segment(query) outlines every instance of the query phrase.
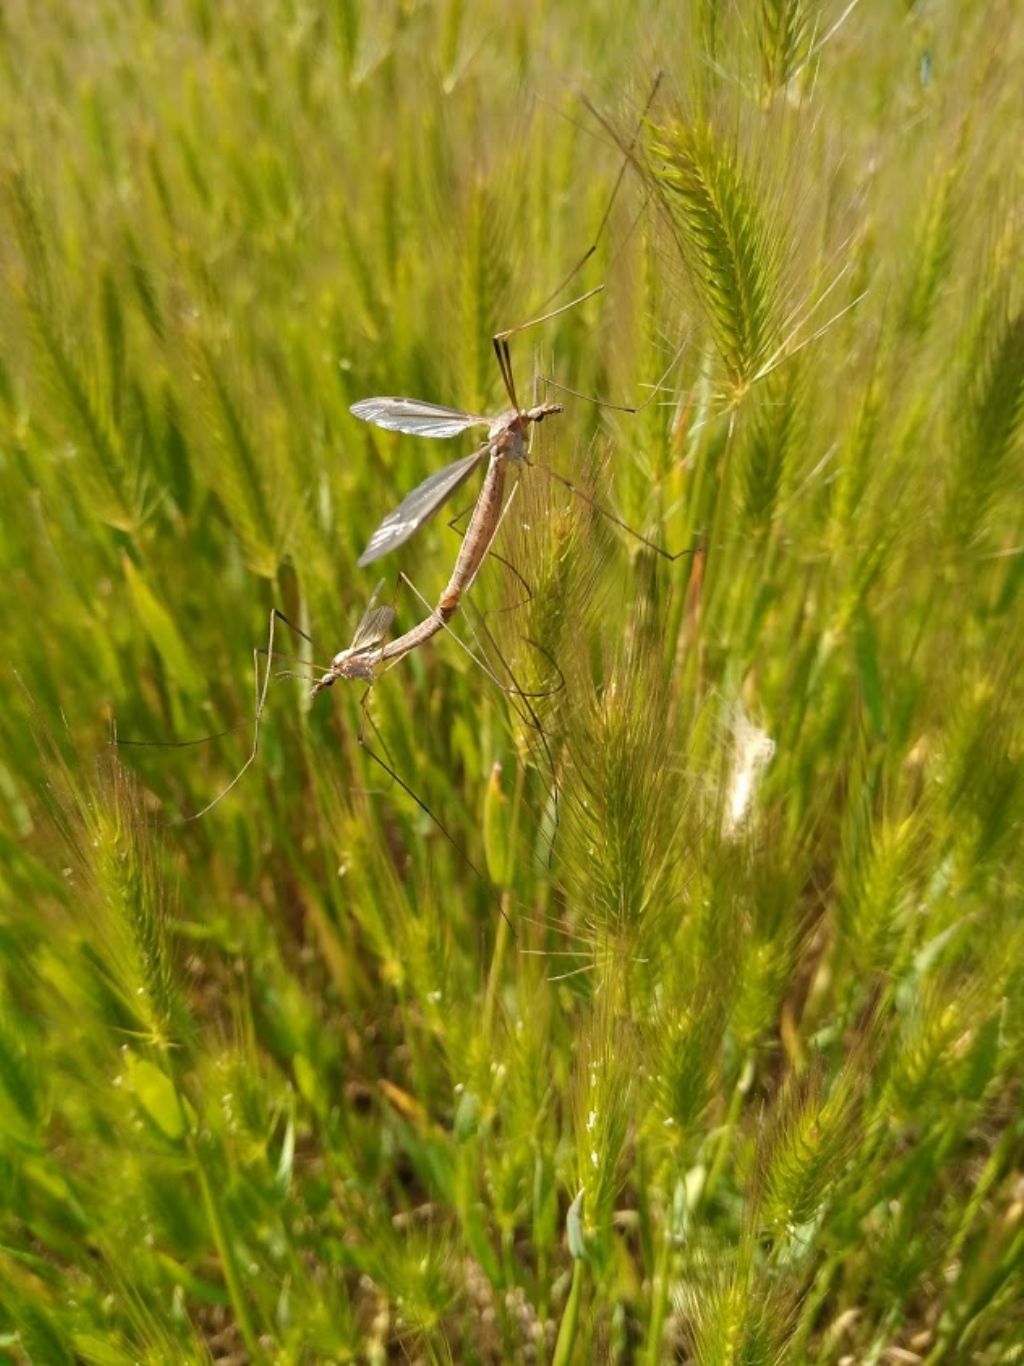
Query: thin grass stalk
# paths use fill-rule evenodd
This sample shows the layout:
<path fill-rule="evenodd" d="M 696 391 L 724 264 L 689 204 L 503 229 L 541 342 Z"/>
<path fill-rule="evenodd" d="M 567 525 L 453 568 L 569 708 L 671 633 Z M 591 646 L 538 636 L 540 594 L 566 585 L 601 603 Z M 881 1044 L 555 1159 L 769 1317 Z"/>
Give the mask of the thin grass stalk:
<path fill-rule="evenodd" d="M 667 1318 L 674 1247 L 674 1239 L 667 1210 L 664 1225 L 660 1233 L 657 1263 L 652 1279 L 652 1291 L 645 1347 L 645 1360 L 649 1366 L 657 1366 L 663 1359 L 662 1346 Z"/>
<path fill-rule="evenodd" d="M 552 1366 L 571 1366 L 576 1343 L 586 1266 L 582 1259 L 575 1259 L 573 1263 L 572 1277 L 569 1296 L 560 1322 L 559 1331 L 552 1359 Z"/>
<path fill-rule="evenodd" d="M 242 1278 L 232 1241 L 226 1227 L 222 1211 L 195 1136 L 189 1134 L 186 1143 L 202 1191 L 203 1203 L 236 1319 L 248 1350 L 255 1360 L 263 1360 L 263 1354 L 252 1319 L 247 1298 L 242 1287 Z"/>

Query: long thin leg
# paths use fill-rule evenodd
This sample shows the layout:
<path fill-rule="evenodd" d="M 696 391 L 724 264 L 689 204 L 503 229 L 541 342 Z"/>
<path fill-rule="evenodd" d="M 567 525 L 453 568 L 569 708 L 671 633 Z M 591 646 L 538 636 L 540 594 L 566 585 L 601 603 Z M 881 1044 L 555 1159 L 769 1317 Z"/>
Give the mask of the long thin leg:
<path fill-rule="evenodd" d="M 492 550 L 488 553 L 490 559 L 500 564 L 519 581 L 526 595 L 521 601 L 491 610 L 500 614 L 510 613 L 526 606 L 534 598 L 533 590 L 529 582 L 518 568 L 509 560 L 505 557 Z"/>
<path fill-rule="evenodd" d="M 456 604 L 469 592 L 490 549 L 512 504 L 518 486 L 515 487 L 505 502 L 490 534 L 487 545 L 471 577 L 460 587 L 455 595 Z M 455 640 L 478 666 L 485 673 L 504 691 L 509 691 L 487 666 L 451 628 L 448 622 L 442 619 L 438 625 L 451 633 Z M 403 572 L 400 576 L 424 606 L 428 613 L 434 610 Z M 385 671 L 396 664 L 403 655 L 398 655 L 385 666 Z"/>
<path fill-rule="evenodd" d="M 270 681 L 276 621 L 280 613 L 274 608 L 270 611 L 268 642 L 266 649 L 267 662 L 261 687 L 259 664 L 260 651 L 258 647 L 253 650 L 255 705 L 253 720 L 253 742 L 250 754 L 236 774 L 220 793 L 197 812 L 184 818 L 187 823 L 200 819 L 216 806 L 238 783 L 255 761 L 258 755 L 260 727 Z"/>
<path fill-rule="evenodd" d="M 276 608 L 272 608 L 270 614 L 267 646 L 253 649 L 254 687 L 254 708 L 252 720 L 199 738 L 177 741 L 154 741 L 116 738 L 114 742 L 118 747 L 183 748 L 207 744 L 226 737 L 252 726 L 253 742 L 251 750 L 243 765 L 227 785 L 209 802 L 196 812 L 179 818 L 184 824 L 200 819 L 216 806 L 237 784 L 258 756 L 260 729 L 270 683 L 273 660 L 294 658 L 276 653 L 274 647 L 276 621 L 282 622 L 312 645 L 312 639 Z M 321 668 L 315 662 L 296 658 L 297 663 L 313 668 Z M 266 659 L 265 671 L 260 679 L 260 659 Z"/>
<path fill-rule="evenodd" d="M 211 743 L 219 739 L 228 737 L 248 728 L 250 721 L 244 721 L 234 726 L 196 738 L 184 740 L 143 740 L 131 738 L 123 738 L 115 734 L 110 743 L 112 747 L 119 748 L 133 747 L 142 748 L 190 748 Z"/>
<path fill-rule="evenodd" d="M 357 741 L 366 754 L 408 795 L 441 832 L 456 852 L 480 881 L 486 883 L 487 879 L 469 856 L 431 809 L 398 773 L 395 768 L 380 757 L 367 742 L 365 735 L 364 721 L 368 721 L 387 754 L 388 750 L 380 731 L 369 712 L 367 704 L 372 688 L 366 688 L 360 703 L 360 721 L 357 733 Z M 515 930 L 504 909 L 499 902 L 499 910 L 515 937 Z"/>
<path fill-rule="evenodd" d="M 588 97 L 581 93 L 579 98 L 591 116 L 604 130 L 624 154 L 624 165 L 620 175 L 620 181 L 625 170 L 625 165 L 632 164 L 639 172 L 642 168 L 635 155 L 636 144 L 639 138 L 643 123 L 647 116 L 661 83 L 663 73 L 659 72 L 638 124 L 628 144 L 624 145 L 617 131 L 606 116 L 600 112 Z"/>
<path fill-rule="evenodd" d="M 360 723 L 357 735 L 358 742 L 368 754 L 416 803 L 438 827 L 471 868 L 480 875 L 472 861 L 426 804 L 399 775 L 393 764 L 382 759 L 366 742 L 364 720 L 368 720 L 390 760 L 386 744 L 367 707 L 370 689 L 363 694 L 360 710 Z M 556 689 L 533 694 L 526 692 L 519 687 L 510 666 L 502 659 L 503 666 L 513 681 L 513 687 L 509 688 L 488 668 L 446 622 L 445 627 L 461 647 L 500 689 L 511 697 L 520 698 L 532 721 L 522 718 L 525 724 L 532 724 L 540 735 L 551 770 L 554 775 L 553 758 L 541 723 L 529 700 L 530 697 L 546 697 L 564 686 L 564 677 L 559 669 L 559 683 Z M 398 578 L 405 583 L 429 612 L 430 605 L 407 576 L 402 572 Z M 550 660 L 557 670 L 557 665 L 548 652 L 539 646 L 534 646 Z M 558 798 L 556 785 L 555 795 L 556 827 L 557 823 Z M 507 502 L 501 513 L 503 518 L 511 502 Z M 494 534 L 502 523 L 500 517 Z"/>
<path fill-rule="evenodd" d="M 590 403 L 598 407 L 631 414 L 639 414 L 646 410 L 665 386 L 666 381 L 678 362 L 688 343 L 688 338 L 681 345 L 646 399 L 642 403 L 635 405 L 620 405 L 580 393 L 547 377 L 541 377 L 540 382 L 544 385 L 550 386 L 561 392 Z"/>
<path fill-rule="evenodd" d="M 546 648 L 531 639 L 524 637 L 525 642 L 544 656 L 558 673 L 559 683 L 555 688 L 543 693 L 528 692 L 520 686 L 511 666 L 505 658 L 489 627 L 481 618 L 481 628 L 486 634 L 490 647 L 514 685 L 512 689 L 504 688 L 516 713 L 523 724 L 535 730 L 539 737 L 551 775 L 553 808 L 552 815 L 552 836 L 548 844 L 548 867 L 550 868 L 553 855 L 554 837 L 560 822 L 560 792 L 557 773 L 546 730 L 530 700 L 554 695 L 565 687 L 565 677 L 555 659 Z M 518 709 L 520 698 L 526 715 Z"/>
<path fill-rule="evenodd" d="M 627 147 L 610 197 L 592 243 L 569 273 L 540 306 L 542 311 L 565 290 L 596 251 L 611 215 L 617 197 L 632 157 L 633 150 L 640 136 L 643 124 L 657 95 L 664 74 L 658 71 L 632 137 Z M 583 101 L 589 112 L 594 113 L 593 108 L 584 97 Z"/>
<path fill-rule="evenodd" d="M 447 621 L 442 627 L 486 676 L 502 691 L 511 696 L 532 697 L 536 699 L 542 699 L 553 695 L 564 687 L 564 677 L 559 669 L 560 681 L 555 688 L 531 693 L 521 692 L 504 684 L 487 665 L 459 635 Z M 427 610 L 431 610 L 430 605 L 409 578 L 403 573 L 401 577 L 410 589 Z M 396 665 L 400 660 L 396 660 L 386 665 L 385 672 Z"/>
<path fill-rule="evenodd" d="M 297 635 L 311 645 L 314 650 L 318 647 L 312 637 L 301 628 L 294 623 L 283 613 L 278 609 L 274 607 L 273 612 L 276 619 L 279 620 Z"/>
<path fill-rule="evenodd" d="M 475 501 L 454 514 L 446 523 L 447 527 L 452 530 L 461 537 L 465 534 L 458 528 L 457 523 L 464 519 L 467 515 L 473 511 L 476 506 Z"/>
<path fill-rule="evenodd" d="M 541 471 L 565 487 L 599 513 L 643 545 L 671 563 L 687 555 L 693 554 L 698 547 L 694 546 L 672 553 L 644 536 L 567 479 L 548 467 L 530 461 L 530 468 Z"/>
<path fill-rule="evenodd" d="M 491 549 L 488 553 L 489 557 L 501 564 L 521 583 L 527 596 L 522 602 L 505 608 L 495 609 L 503 612 L 516 610 L 532 600 L 533 594 L 530 584 L 519 570 L 507 559 Z M 462 538 L 465 534 L 459 530 L 455 524 L 475 508 L 475 504 L 468 506 L 457 513 L 447 522 L 447 526 Z"/>
<path fill-rule="evenodd" d="M 594 287 L 585 293 L 556 308 L 495 334 L 496 343 L 504 343 L 510 337 L 535 326 L 553 319 L 571 310 L 604 290 L 605 286 L 601 284 Z"/>
<path fill-rule="evenodd" d="M 494 335 L 492 341 L 504 385 L 514 409 L 521 411 L 515 387 L 508 340 L 511 336 L 557 317 L 603 291 L 605 285 L 598 285 L 586 293 L 553 310 L 514 326 Z"/>
<path fill-rule="evenodd" d="M 504 386 L 513 407 L 519 412 L 520 406 L 516 391 L 508 343 L 509 338 L 527 329 L 552 319 L 584 302 L 603 290 L 604 286 L 599 285 L 565 304 L 553 309 L 548 307 L 569 285 L 596 250 L 610 218 L 615 201 L 625 177 L 627 166 L 634 160 L 633 151 L 661 83 L 662 73 L 658 72 L 639 120 L 628 145 L 605 210 L 592 243 L 569 273 L 541 304 L 537 316 L 496 333 L 492 340 Z M 588 103 L 584 101 L 590 112 L 597 114 Z M 599 119 L 604 127 L 606 121 Z"/>
<path fill-rule="evenodd" d="M 670 563 L 694 551 L 694 546 L 672 554 L 638 532 L 627 523 L 580 489 L 571 481 L 546 466 L 537 464 L 528 459 L 527 462 L 531 468 L 541 470 L 551 478 L 560 483 L 584 501 L 596 511 L 638 541 L 664 558 Z M 633 414 L 642 412 L 654 399 L 679 359 L 685 346 L 685 341 L 675 354 L 661 377 L 646 400 L 638 406 L 630 407 L 608 404 L 596 399 L 587 400 L 607 407 Z M 581 398 L 586 397 L 547 379 L 545 382 Z"/>
<path fill-rule="evenodd" d="M 516 710 L 524 724 L 533 726 L 540 736 L 554 782 L 554 826 L 557 830 L 559 815 L 559 796 L 553 758 L 544 729 L 530 700 L 550 697 L 565 687 L 565 679 L 553 656 L 536 642 L 527 641 L 548 659 L 560 677 L 555 688 L 530 693 L 520 686 L 511 667 L 503 657 L 490 630 L 481 623 L 496 654 L 512 682 L 512 687 L 504 684 L 479 656 L 470 648 L 446 621 L 444 628 L 482 671 L 511 699 L 520 699 L 529 716 L 529 720 Z M 491 537 L 492 545 L 515 495 L 515 488 L 503 507 Z M 430 605 L 409 578 L 403 572 L 400 577 L 429 612 Z M 462 592 L 467 593 L 477 578 L 475 573 Z M 478 574 L 486 558 L 486 554 L 477 569 Z"/>
<path fill-rule="evenodd" d="M 360 703 L 360 720 L 357 732 L 357 742 L 366 753 L 416 804 L 441 832 L 475 875 L 485 881 L 483 875 L 447 829 L 430 808 L 398 773 L 393 766 L 380 757 L 366 740 L 364 722 L 368 721 L 386 753 L 388 750 L 380 731 L 369 712 L 367 704 L 372 688 L 366 688 Z"/>

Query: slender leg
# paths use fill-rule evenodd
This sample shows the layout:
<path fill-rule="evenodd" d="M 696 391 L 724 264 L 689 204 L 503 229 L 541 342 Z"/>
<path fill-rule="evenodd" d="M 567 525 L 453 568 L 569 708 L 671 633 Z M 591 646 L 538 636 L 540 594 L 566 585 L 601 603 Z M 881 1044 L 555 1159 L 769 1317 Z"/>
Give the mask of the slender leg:
<path fill-rule="evenodd" d="M 491 549 L 488 553 L 489 558 L 498 562 L 514 576 L 521 584 L 526 594 L 526 598 L 521 602 L 497 610 L 503 613 L 517 610 L 532 600 L 533 592 L 529 582 L 519 570 L 506 558 Z M 459 521 L 469 512 L 473 510 L 475 504 L 466 507 L 448 521 L 447 526 L 461 536 L 465 535 L 454 525 Z"/>
<path fill-rule="evenodd" d="M 274 617 L 281 622 L 297 635 L 303 639 L 315 649 L 316 647 L 315 643 L 311 636 L 295 624 L 283 613 L 278 609 L 274 607 L 273 612 Z"/>
<path fill-rule="evenodd" d="M 563 689 L 565 685 L 564 675 L 548 653 L 541 647 L 531 641 L 527 642 L 544 654 L 554 666 L 560 677 L 556 687 L 534 692 L 520 690 L 518 686 L 509 686 L 503 683 L 481 658 L 462 640 L 449 623 L 444 623 L 443 628 L 476 665 L 502 692 L 511 697 L 542 699 L 552 696 Z M 407 576 L 402 574 L 402 578 L 421 603 L 429 610 L 427 601 Z M 395 660 L 389 667 L 399 662 Z"/>
<path fill-rule="evenodd" d="M 609 220 L 629 163 L 635 161 L 633 153 L 645 119 L 657 94 L 663 76 L 659 71 L 631 139 L 624 150 L 624 157 L 606 207 L 593 241 L 567 275 L 539 306 L 538 315 L 495 334 L 492 340 L 504 386 L 513 407 L 519 412 L 520 406 L 516 391 L 508 343 L 509 338 L 527 329 L 548 321 L 574 308 L 603 290 L 604 286 L 599 285 L 558 307 L 549 309 L 549 305 L 562 294 L 595 252 Z M 607 128 L 607 121 L 601 118 L 588 102 L 584 101 L 589 111 Z"/>
<path fill-rule="evenodd" d="M 597 512 L 647 548 L 656 553 L 668 562 L 672 563 L 685 556 L 695 553 L 697 545 L 672 553 L 645 537 L 570 481 L 550 468 L 530 461 L 530 467 L 542 472 L 568 489 Z"/>
<path fill-rule="evenodd" d="M 569 311 L 603 291 L 605 287 L 602 283 L 592 288 L 585 293 L 556 308 L 495 334 L 496 349 L 500 347 L 504 353 L 506 365 L 508 363 L 508 353 L 507 340 L 514 335 L 545 322 L 549 321 Z"/>
<path fill-rule="evenodd" d="M 610 196 L 592 242 L 567 275 L 538 307 L 542 316 L 499 333 L 499 337 L 506 338 L 538 322 L 545 321 L 574 306 L 598 291 L 594 290 L 550 313 L 544 311 L 564 292 L 595 253 L 606 228 L 629 165 L 635 160 L 633 154 L 645 120 L 658 93 L 663 73 L 659 72 L 656 76 L 631 138 L 623 149 L 624 155 Z M 609 131 L 607 120 L 601 116 L 586 98 L 582 96 L 584 105 L 605 130 Z"/>
<path fill-rule="evenodd" d="M 628 167 L 634 160 L 633 153 L 644 122 L 653 104 L 661 84 L 663 73 L 658 71 L 630 141 L 624 151 L 624 156 L 610 197 L 592 243 L 577 263 L 565 278 L 540 306 L 542 310 L 565 290 L 595 252 L 606 227 Z M 607 131 L 607 121 L 600 116 L 586 97 L 581 97 L 586 108 Z"/>
<path fill-rule="evenodd" d="M 663 75 L 660 71 L 656 77 L 640 119 L 628 144 L 623 145 L 619 135 L 606 116 L 599 111 L 585 94 L 580 95 L 581 101 L 588 112 L 620 148 L 624 155 L 623 167 L 620 173 L 620 181 L 625 172 L 626 165 L 631 164 L 641 169 L 635 154 L 636 145 L 644 122 L 657 94 Z M 605 219 L 601 222 L 603 228 Z"/>
<path fill-rule="evenodd" d="M 557 663 L 548 651 L 537 642 L 527 640 L 528 644 L 546 657 L 558 674 L 558 681 L 555 687 L 537 691 L 526 691 L 518 682 L 510 665 L 504 658 L 490 630 L 481 622 L 481 626 L 504 670 L 511 680 L 511 686 L 504 683 L 495 673 L 459 636 L 446 622 L 444 628 L 473 661 L 509 699 L 524 725 L 532 727 L 539 735 L 552 776 L 554 809 L 553 826 L 556 831 L 559 821 L 559 792 L 554 761 L 546 732 L 531 702 L 553 696 L 565 687 L 565 678 Z M 404 572 L 401 577 L 426 609 L 430 610 L 429 604 Z M 549 866 L 553 848 L 549 844 Z M 505 504 L 502 515 L 507 511 L 509 503 Z M 520 703 L 525 710 L 526 716 L 519 709 Z"/>
<path fill-rule="evenodd" d="M 648 397 L 639 404 L 625 405 L 614 403 L 581 393 L 548 377 L 540 377 L 540 383 L 598 407 L 633 415 L 641 413 L 651 404 L 664 387 L 669 375 L 675 367 L 688 343 L 688 338 L 678 349 L 662 376 L 652 388 Z"/>
<path fill-rule="evenodd" d="M 294 659 L 294 657 L 279 654 L 274 650 L 275 628 L 279 620 L 311 644 L 311 638 L 274 607 L 270 612 L 267 646 L 253 649 L 254 689 L 254 708 L 251 720 L 199 738 L 179 741 L 148 741 L 118 738 L 113 742 L 119 747 L 138 747 L 183 748 L 208 744 L 252 727 L 252 747 L 242 766 L 228 784 L 209 802 L 196 812 L 180 818 L 181 822 L 188 823 L 199 819 L 209 813 L 238 783 L 257 758 L 259 748 L 260 728 L 265 710 L 272 669 L 272 661 L 276 659 Z M 313 661 L 295 658 L 294 662 L 313 668 L 320 667 Z M 260 660 L 266 661 L 261 677 Z"/>
<path fill-rule="evenodd" d="M 364 720 L 369 722 L 387 754 L 387 747 L 380 732 L 368 710 L 367 704 L 371 689 L 367 687 L 360 704 L 360 720 L 357 736 L 358 743 L 372 760 L 391 777 L 428 817 L 441 832 L 461 858 L 482 883 L 488 880 L 426 803 L 419 796 L 401 777 L 393 767 L 382 759 L 368 744 L 365 737 Z M 499 908 L 514 937 L 515 931 L 503 906 L 499 904 Z"/>
<path fill-rule="evenodd" d="M 485 561 L 490 546 L 496 537 L 512 503 L 516 491 L 514 488 L 501 510 L 490 536 L 487 550 L 481 557 L 476 570 L 466 583 L 461 586 L 456 598 L 456 603 L 471 589 L 479 569 Z M 505 692 L 512 692 L 494 674 L 488 667 L 452 629 L 447 621 L 442 621 L 441 626 L 448 631 L 469 656 L 494 683 Z M 428 612 L 433 611 L 430 605 L 407 576 L 400 575 Z M 392 663 L 398 663 L 397 657 Z"/>
<path fill-rule="evenodd" d="M 525 642 L 546 658 L 558 675 L 558 682 L 556 686 L 543 692 L 530 692 L 521 687 L 509 663 L 505 658 L 489 627 L 481 619 L 481 629 L 485 632 L 491 649 L 513 684 L 513 688 L 505 688 L 489 670 L 489 675 L 508 696 L 514 710 L 522 723 L 536 732 L 540 740 L 551 776 L 553 809 L 552 814 L 552 837 L 548 844 L 548 867 L 550 868 L 553 856 L 553 843 L 560 819 L 560 791 L 557 772 L 547 733 L 532 702 L 553 696 L 564 689 L 566 680 L 556 660 L 546 648 L 530 638 L 524 637 Z"/>
<path fill-rule="evenodd" d="M 260 727 L 270 681 L 276 621 L 279 615 L 276 608 L 270 611 L 268 642 L 266 649 L 266 665 L 261 686 L 259 661 L 261 653 L 257 646 L 253 651 L 255 705 L 253 719 L 253 741 L 250 753 L 241 768 L 219 794 L 197 812 L 185 818 L 188 822 L 200 819 L 216 806 L 238 783 L 258 757 Z"/>

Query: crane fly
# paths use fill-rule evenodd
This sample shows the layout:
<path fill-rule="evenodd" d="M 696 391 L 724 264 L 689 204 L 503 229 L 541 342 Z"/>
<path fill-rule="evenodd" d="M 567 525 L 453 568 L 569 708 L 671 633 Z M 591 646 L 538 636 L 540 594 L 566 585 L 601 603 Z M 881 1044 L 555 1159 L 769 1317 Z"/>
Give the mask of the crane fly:
<path fill-rule="evenodd" d="M 360 567 L 368 566 L 408 540 L 469 477 L 489 455 L 488 471 L 474 514 L 474 524 L 481 505 L 487 503 L 495 520 L 499 515 L 508 464 L 529 464 L 528 437 L 530 427 L 565 411 L 561 402 L 544 403 L 525 408 L 518 404 L 507 339 L 518 332 L 551 319 L 601 293 L 605 286 L 599 285 L 563 306 L 495 335 L 492 339 L 506 393 L 514 406 L 495 416 L 486 416 L 407 397 L 381 396 L 360 400 L 349 408 L 353 415 L 391 432 L 447 440 L 479 426 L 487 429 L 486 439 L 475 451 L 435 472 L 410 492 L 380 523 L 357 562 Z M 566 487 L 639 542 L 671 562 L 691 550 L 671 554 L 647 538 L 553 470 L 546 469 L 549 476 Z M 681 354 L 681 347 L 646 401 L 635 407 L 591 399 L 600 406 L 633 415 L 643 410 L 659 390 Z M 482 533 L 485 553 L 498 523 L 493 520 Z M 482 562 L 483 554 L 471 570 L 470 582 Z M 582 398 L 574 389 L 565 391 Z"/>
<path fill-rule="evenodd" d="M 560 403 L 544 403 L 529 407 L 520 406 L 515 387 L 507 339 L 518 332 L 548 320 L 581 303 L 604 289 L 599 286 L 547 314 L 495 335 L 492 340 L 504 387 L 512 406 L 496 416 L 486 416 L 411 398 L 383 396 L 360 400 L 349 408 L 353 415 L 389 431 L 437 439 L 448 439 L 476 428 L 486 428 L 486 438 L 477 450 L 432 474 L 408 494 L 397 507 L 384 518 L 357 562 L 363 568 L 404 543 L 469 477 L 488 455 L 492 471 L 496 461 L 520 463 L 527 457 L 527 438 L 530 427 L 564 411 Z"/>

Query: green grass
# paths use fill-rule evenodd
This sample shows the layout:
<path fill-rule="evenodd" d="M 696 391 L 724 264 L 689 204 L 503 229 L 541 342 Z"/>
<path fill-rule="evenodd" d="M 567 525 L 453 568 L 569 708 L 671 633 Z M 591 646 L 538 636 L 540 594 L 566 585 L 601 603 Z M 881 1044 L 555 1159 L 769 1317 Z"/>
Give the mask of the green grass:
<path fill-rule="evenodd" d="M 1009 0 L 857 5 L 774 0 L 664 5 L 169 1 L 15 4 L 0 17 L 0 475 L 4 693 L 0 716 L 0 1353 L 15 1362 L 593 1361 L 1002 1363 L 1024 1359 L 1022 774 L 1024 294 L 1020 260 L 1023 19 Z M 524 472 L 497 547 L 530 587 L 492 559 L 455 627 L 499 676 L 507 660 L 534 716 L 444 634 L 377 683 L 369 710 L 396 769 L 437 818 L 427 816 L 360 748 L 358 686 L 310 702 L 304 682 L 272 678 L 258 758 L 233 791 L 194 822 L 240 768 L 251 744 L 253 654 L 275 604 L 314 636 L 320 661 L 346 645 L 377 577 L 354 562 L 378 520 L 424 475 L 470 448 L 381 434 L 348 415 L 357 397 L 401 392 L 487 411 L 503 405 L 490 333 L 532 315 L 593 238 L 658 67 L 665 73 L 598 249 L 572 286 L 605 292 L 511 343 L 522 396 L 538 376 L 625 404 L 666 385 L 636 417 L 576 400 L 538 430 L 533 455 L 680 558 L 662 560 L 539 470 Z M 436 601 L 459 545 L 443 516 L 382 566 Z M 406 589 L 397 598 L 399 630 L 425 610 Z M 121 738 L 212 743 L 112 749 Z"/>

